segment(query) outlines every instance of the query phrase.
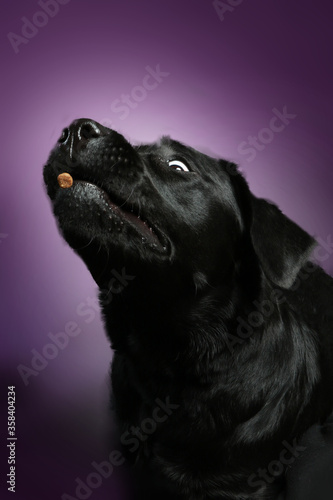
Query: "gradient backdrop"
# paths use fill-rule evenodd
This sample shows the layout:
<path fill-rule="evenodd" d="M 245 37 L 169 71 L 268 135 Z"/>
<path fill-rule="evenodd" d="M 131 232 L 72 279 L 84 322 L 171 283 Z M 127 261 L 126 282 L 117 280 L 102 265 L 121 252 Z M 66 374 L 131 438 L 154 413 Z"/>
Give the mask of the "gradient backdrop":
<path fill-rule="evenodd" d="M 0 240 L 1 284 L 1 468 L 1 498 L 13 498 L 6 490 L 5 476 L 8 472 L 6 442 L 6 386 L 15 384 L 17 396 L 16 500 L 45 499 L 60 500 L 65 492 L 75 498 L 76 478 L 86 479 L 94 470 L 92 463 L 106 460 L 110 451 L 118 447 L 114 428 L 108 425 L 108 371 L 112 354 L 104 334 L 99 314 L 86 302 L 96 297 L 96 286 L 81 262 L 60 239 L 42 183 L 42 166 L 63 128 L 77 117 L 89 117 L 113 127 L 135 142 L 154 140 L 165 133 L 206 152 L 239 162 L 254 193 L 275 201 L 293 219 L 312 234 L 326 239 L 332 232 L 332 58 L 331 3 L 243 0 L 219 17 L 212 1 L 196 0 L 140 1 L 66 0 L 49 2 L 49 14 L 45 14 L 36 0 L 14 0 L 6 3 L 1 16 L 1 34 L 3 59 L 1 120 L 2 134 L 2 162 Z M 40 353 L 50 341 L 49 334 L 63 331 L 68 322 L 75 322 L 81 331 L 44 368 L 28 377 L 26 386 L 16 368 L 20 365 L 31 367 L 34 349 Z M 123 500 L 132 498 L 130 472 L 122 464 L 93 493 L 81 491 L 81 498 Z M 263 131 L 270 123 L 274 108 L 282 112 L 284 106 L 293 117 L 280 132 Z M 155 88 L 144 93 L 135 87 L 142 86 L 148 67 L 155 69 L 158 64 L 164 75 Z M 255 156 L 244 153 L 247 137 L 259 135 L 263 139 Z M 132 94 L 132 108 L 119 112 L 119 102 L 124 94 Z M 323 263 L 328 272 L 333 272 L 332 257 Z M 91 310 L 89 316 L 80 316 L 77 307 Z"/>

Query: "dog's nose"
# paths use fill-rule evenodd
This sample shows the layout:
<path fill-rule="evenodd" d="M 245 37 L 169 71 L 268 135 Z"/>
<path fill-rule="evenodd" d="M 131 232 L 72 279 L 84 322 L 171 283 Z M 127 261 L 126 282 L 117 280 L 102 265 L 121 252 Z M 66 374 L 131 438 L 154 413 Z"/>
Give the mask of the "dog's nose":
<path fill-rule="evenodd" d="M 91 139 L 99 137 L 105 133 L 105 128 L 96 122 L 90 119 L 80 119 L 73 121 L 69 127 L 64 129 L 61 136 L 58 141 L 58 143 L 69 149 L 69 157 L 74 160 L 75 153 L 82 149 L 87 143 Z"/>

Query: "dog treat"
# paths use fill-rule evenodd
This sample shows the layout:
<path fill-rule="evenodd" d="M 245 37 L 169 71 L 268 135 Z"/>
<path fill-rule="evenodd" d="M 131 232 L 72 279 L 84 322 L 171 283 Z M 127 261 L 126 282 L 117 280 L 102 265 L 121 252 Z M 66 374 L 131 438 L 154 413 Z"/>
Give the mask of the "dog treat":
<path fill-rule="evenodd" d="M 59 186 L 64 189 L 69 188 L 73 185 L 73 179 L 71 175 L 67 173 L 61 173 L 57 178 Z"/>

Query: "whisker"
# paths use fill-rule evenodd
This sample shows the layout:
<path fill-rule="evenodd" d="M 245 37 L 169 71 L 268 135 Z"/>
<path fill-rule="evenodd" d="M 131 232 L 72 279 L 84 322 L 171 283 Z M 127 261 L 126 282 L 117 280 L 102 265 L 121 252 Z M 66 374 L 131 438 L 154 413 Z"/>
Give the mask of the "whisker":
<path fill-rule="evenodd" d="M 92 237 L 90 241 L 85 245 L 81 247 L 75 248 L 75 250 L 81 250 L 88 247 L 92 242 L 94 239 L 94 237 Z"/>
<path fill-rule="evenodd" d="M 130 198 L 133 194 L 135 189 L 135 187 L 134 187 L 129 195 L 125 201 L 120 205 L 118 206 L 121 208 L 126 204 L 128 203 Z"/>

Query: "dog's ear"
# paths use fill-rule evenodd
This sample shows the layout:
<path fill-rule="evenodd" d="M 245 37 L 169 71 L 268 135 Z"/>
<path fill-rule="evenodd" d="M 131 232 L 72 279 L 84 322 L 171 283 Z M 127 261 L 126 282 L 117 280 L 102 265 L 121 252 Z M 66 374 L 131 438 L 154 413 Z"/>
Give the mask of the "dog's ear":
<path fill-rule="evenodd" d="M 242 214 L 245 230 L 250 237 L 250 244 L 258 258 L 259 264 L 265 275 L 275 284 L 284 288 L 290 288 L 295 281 L 298 273 L 310 256 L 316 244 L 316 240 L 281 212 L 277 206 L 263 199 L 257 198 L 252 194 L 244 177 L 239 171 L 236 165 L 228 163 L 230 180 L 233 187 L 237 202 Z"/>
<path fill-rule="evenodd" d="M 282 213 L 277 206 L 263 199 L 260 199 L 251 194 L 252 217 L 250 232 L 253 246 L 263 271 L 270 280 L 277 285 L 284 288 L 290 288 L 295 281 L 298 273 L 309 257 L 316 243 L 314 239 L 306 232 Z"/>

